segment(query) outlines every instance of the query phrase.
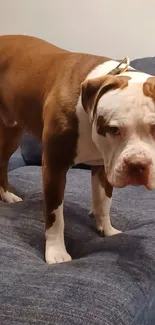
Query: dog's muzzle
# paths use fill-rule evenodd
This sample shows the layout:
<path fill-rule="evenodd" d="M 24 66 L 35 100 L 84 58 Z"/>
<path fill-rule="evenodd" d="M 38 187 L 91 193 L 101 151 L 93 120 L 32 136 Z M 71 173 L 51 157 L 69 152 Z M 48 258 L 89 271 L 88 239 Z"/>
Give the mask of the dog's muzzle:
<path fill-rule="evenodd" d="M 132 157 L 126 158 L 124 159 L 124 163 L 126 168 L 128 177 L 128 181 L 130 185 L 143 185 L 147 187 L 150 171 L 150 166 L 152 165 L 152 161 L 151 158 L 145 157 L 140 157 L 134 156 Z"/>

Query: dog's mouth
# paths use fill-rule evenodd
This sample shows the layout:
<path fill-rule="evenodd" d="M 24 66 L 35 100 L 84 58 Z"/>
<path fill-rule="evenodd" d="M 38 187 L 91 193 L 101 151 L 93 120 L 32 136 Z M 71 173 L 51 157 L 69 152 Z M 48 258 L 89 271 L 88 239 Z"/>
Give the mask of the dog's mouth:
<path fill-rule="evenodd" d="M 136 186 L 136 187 L 140 186 L 144 186 L 147 190 L 151 190 L 153 187 L 150 183 L 148 177 L 144 178 L 146 177 L 141 177 L 139 176 L 135 177 L 131 177 L 127 175 L 128 176 L 123 175 L 125 176 L 120 179 L 119 178 L 113 182 L 109 182 L 111 185 L 112 186 L 116 188 L 124 188 L 128 186 Z"/>
<path fill-rule="evenodd" d="M 129 164 L 131 165 L 124 164 L 122 168 L 121 164 L 119 169 L 116 165 L 116 167 L 111 174 L 108 180 L 110 184 L 114 187 L 119 188 L 123 188 L 129 186 L 143 186 L 147 189 L 150 190 L 154 188 L 155 188 L 155 177 L 151 176 L 152 172 L 151 166 L 147 165 L 143 165 L 139 163 L 140 164 Z"/>
<path fill-rule="evenodd" d="M 143 186 L 148 190 L 152 190 L 154 188 L 150 183 L 148 179 L 138 178 L 139 179 L 135 178 L 127 177 L 126 181 L 125 179 L 124 185 L 122 182 L 122 186 L 118 186 L 118 187 L 123 188 L 129 186 L 133 186 L 137 187 L 139 186 Z"/>
<path fill-rule="evenodd" d="M 128 183 L 127 185 L 136 186 L 143 186 L 147 187 L 147 183 L 146 183 L 142 180 L 130 179 L 129 178 Z"/>
<path fill-rule="evenodd" d="M 144 186 L 148 189 L 151 189 L 151 187 L 149 183 L 150 183 L 149 180 L 150 171 L 149 168 L 148 168 L 145 173 L 143 170 L 141 170 L 136 172 L 136 170 L 134 173 L 130 174 L 128 174 L 128 185 L 137 186 Z"/>
<path fill-rule="evenodd" d="M 128 186 L 133 186 L 137 187 L 140 186 L 144 186 L 147 190 L 151 190 L 155 188 L 155 178 L 154 169 L 152 160 L 150 164 L 143 164 L 143 160 L 142 163 L 133 164 L 127 165 L 129 164 L 119 164 L 117 163 L 111 170 L 105 169 L 107 179 L 111 186 L 115 188 L 124 188 Z"/>

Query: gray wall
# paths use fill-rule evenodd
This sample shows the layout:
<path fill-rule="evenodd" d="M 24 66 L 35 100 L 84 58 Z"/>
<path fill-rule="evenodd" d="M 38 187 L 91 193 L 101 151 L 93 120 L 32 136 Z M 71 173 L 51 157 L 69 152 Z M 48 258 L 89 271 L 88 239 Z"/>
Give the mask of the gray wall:
<path fill-rule="evenodd" d="M 76 51 L 95 53 L 109 56 L 115 58 L 123 58 L 126 54 L 131 58 L 155 55 L 155 0 L 130 0 L 132 1 L 124 0 L 0 0 L 0 34 L 17 33 L 34 35 L 50 41 L 64 48 Z"/>

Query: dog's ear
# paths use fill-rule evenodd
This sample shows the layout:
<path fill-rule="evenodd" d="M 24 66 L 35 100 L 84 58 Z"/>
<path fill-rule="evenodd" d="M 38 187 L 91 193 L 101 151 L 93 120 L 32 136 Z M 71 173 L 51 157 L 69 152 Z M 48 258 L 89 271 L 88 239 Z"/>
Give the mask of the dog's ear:
<path fill-rule="evenodd" d="M 89 110 L 93 111 L 93 116 L 94 116 L 99 99 L 107 92 L 113 89 L 126 87 L 128 85 L 128 81 L 131 77 L 121 76 L 119 77 L 111 75 L 107 75 L 105 76 L 93 79 L 85 80 L 82 84 L 82 89 L 81 94 L 82 104 L 86 112 Z"/>
<path fill-rule="evenodd" d="M 151 77 L 147 79 L 147 80 L 143 85 L 143 91 L 146 96 L 149 97 L 153 98 L 155 101 L 155 77 Z"/>

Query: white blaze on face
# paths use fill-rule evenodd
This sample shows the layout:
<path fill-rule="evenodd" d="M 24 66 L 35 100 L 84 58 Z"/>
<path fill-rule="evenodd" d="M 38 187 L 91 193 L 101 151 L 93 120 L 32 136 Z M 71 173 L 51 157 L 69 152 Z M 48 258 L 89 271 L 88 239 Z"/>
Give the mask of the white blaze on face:
<path fill-rule="evenodd" d="M 104 160 L 107 177 L 109 182 L 115 187 L 124 187 L 130 183 L 126 162 L 135 159 L 140 162 L 143 161 L 149 161 L 149 171 L 148 178 L 144 185 L 150 188 L 155 188 L 155 109 L 155 104 L 152 98 L 144 95 L 143 90 L 143 83 L 147 80 L 148 75 L 141 73 L 133 72 L 129 72 L 123 75 L 132 76 L 132 78 L 129 82 L 128 86 L 122 89 L 119 88 L 108 92 L 101 97 L 98 103 L 96 115 L 93 125 L 92 136 L 93 140 L 102 156 Z M 120 135 L 113 135 L 109 132 L 106 132 L 106 136 L 97 134 L 96 126 L 97 118 L 102 115 L 108 126 L 113 126 L 118 127 L 120 131 Z M 139 76 L 140 80 L 136 81 Z"/>

